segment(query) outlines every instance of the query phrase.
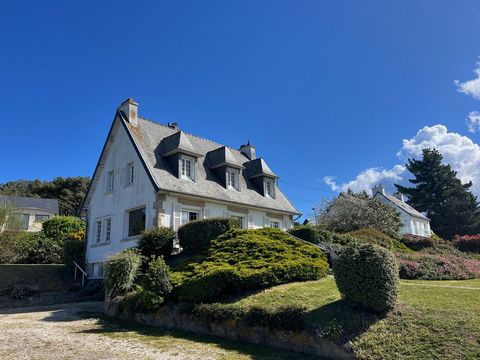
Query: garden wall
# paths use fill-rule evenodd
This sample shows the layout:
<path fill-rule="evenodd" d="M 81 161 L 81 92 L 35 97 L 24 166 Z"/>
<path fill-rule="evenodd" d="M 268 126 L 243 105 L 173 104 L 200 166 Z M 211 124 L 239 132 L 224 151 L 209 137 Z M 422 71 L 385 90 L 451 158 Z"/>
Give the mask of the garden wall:
<path fill-rule="evenodd" d="M 270 346 L 311 355 L 334 359 L 353 359 L 353 355 L 334 343 L 325 339 L 311 331 L 306 331 L 298 332 L 279 330 L 272 330 L 262 327 L 251 327 L 234 320 L 221 322 L 211 322 L 197 318 L 184 310 L 178 305 L 165 305 L 158 312 L 150 314 L 134 313 L 136 314 L 129 314 L 120 311 L 116 303 L 108 300 L 105 303 L 105 314 L 112 317 L 167 329 L 177 329 L 251 343 Z"/>

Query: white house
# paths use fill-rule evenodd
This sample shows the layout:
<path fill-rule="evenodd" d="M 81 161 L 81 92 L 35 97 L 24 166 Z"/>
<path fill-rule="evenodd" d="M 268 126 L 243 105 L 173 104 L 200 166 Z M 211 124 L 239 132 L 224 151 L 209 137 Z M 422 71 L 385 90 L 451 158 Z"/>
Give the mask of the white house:
<path fill-rule="evenodd" d="M 175 229 L 190 221 L 204 218 L 224 216 L 238 218 L 244 228 L 271 227 L 285 229 L 292 227 L 293 217 L 300 214 L 275 184 L 278 176 L 269 168 L 264 159 L 256 157 L 255 148 L 250 144 L 242 145 L 238 150 L 180 131 L 176 123 L 163 125 L 138 117 L 138 104 L 129 98 L 118 108 L 94 173 L 82 207 L 88 223 L 86 258 L 87 270 L 90 277 L 102 277 L 103 263 L 108 255 L 136 245 L 136 241 L 143 230 L 159 226 L 169 226 Z"/>
<path fill-rule="evenodd" d="M 18 215 L 22 230 L 33 232 L 37 232 L 42 230 L 42 222 L 52 217 L 58 215 L 59 211 L 59 204 L 57 199 L 38 198 L 0 195 L 0 207 L 6 208 L 10 208 L 17 217 Z"/>
<path fill-rule="evenodd" d="M 410 234 L 424 236 L 428 237 L 432 235 L 430 227 L 430 220 L 424 215 L 416 210 L 405 202 L 405 198 L 402 194 L 392 195 L 386 193 L 385 189 L 382 185 L 372 188 L 372 197 L 386 204 L 394 207 L 400 215 L 402 224 L 401 233 L 404 234 Z"/>

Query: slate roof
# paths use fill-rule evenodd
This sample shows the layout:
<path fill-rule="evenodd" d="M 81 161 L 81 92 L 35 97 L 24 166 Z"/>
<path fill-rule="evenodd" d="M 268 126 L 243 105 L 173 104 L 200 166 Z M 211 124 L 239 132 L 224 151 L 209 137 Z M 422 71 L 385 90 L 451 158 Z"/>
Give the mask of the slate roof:
<path fill-rule="evenodd" d="M 257 159 L 251 161 L 246 164 L 247 171 L 247 175 L 249 178 L 253 178 L 261 176 L 265 176 L 269 177 L 278 178 L 278 177 L 268 166 L 265 161 L 261 158 L 257 158 Z"/>
<path fill-rule="evenodd" d="M 415 209 L 409 205 L 405 202 L 397 198 L 396 196 L 385 193 L 385 195 L 379 192 L 376 194 L 379 194 L 385 197 L 391 202 L 412 216 L 426 220 L 429 220 L 426 216 Z"/>
<path fill-rule="evenodd" d="M 189 154 L 195 156 L 200 155 L 194 148 L 187 136 L 183 131 L 179 131 L 161 140 L 161 145 L 162 147 L 161 152 L 163 156 L 166 156 L 174 154 L 178 152 L 181 152 L 185 154 Z"/>
<path fill-rule="evenodd" d="M 232 152 L 229 148 L 225 146 L 220 147 L 211 151 L 206 154 L 206 162 L 210 168 L 214 169 L 223 166 L 228 166 L 241 169 L 244 167 L 240 161 L 234 156 Z"/>
<path fill-rule="evenodd" d="M 14 208 L 21 209 L 27 209 L 27 208 L 43 210 L 54 213 L 59 214 L 59 204 L 57 199 L 38 198 L 32 197 L 22 197 L 16 196 L 0 195 L 0 206 L 4 207 L 7 204 L 11 204 Z"/>
<path fill-rule="evenodd" d="M 209 164 L 211 153 L 217 164 L 223 161 L 229 164 L 235 164 L 254 169 L 253 173 L 257 174 L 260 172 L 268 174 L 272 177 L 277 177 L 261 158 L 251 161 L 244 155 L 240 151 L 206 139 L 173 129 L 167 126 L 138 117 L 138 126 L 131 125 L 125 118 L 124 114 L 119 111 L 121 118 L 138 148 L 140 155 L 143 159 L 158 188 L 162 190 L 180 193 L 229 202 L 285 212 L 293 214 L 301 214 L 277 187 L 275 198 L 263 197 L 250 179 L 246 169 L 241 170 L 240 183 L 240 191 L 224 188 Z M 197 154 L 197 162 L 195 182 L 180 179 L 173 172 L 166 155 L 174 149 L 172 143 L 187 148 L 188 152 Z M 168 145 L 167 152 L 165 146 L 166 142 Z"/>

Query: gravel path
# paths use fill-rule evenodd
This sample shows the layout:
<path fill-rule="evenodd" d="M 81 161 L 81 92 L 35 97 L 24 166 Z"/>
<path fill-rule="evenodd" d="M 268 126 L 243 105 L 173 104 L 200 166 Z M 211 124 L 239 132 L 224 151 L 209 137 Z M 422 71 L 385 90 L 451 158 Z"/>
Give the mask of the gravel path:
<path fill-rule="evenodd" d="M 0 313 L 0 359 L 73 359 L 77 360 L 108 359 L 198 359 L 198 352 L 192 351 L 192 346 L 186 346 L 183 350 L 173 343 L 171 347 L 160 349 L 135 339 L 117 339 L 94 332 L 101 328 L 99 321 L 93 317 L 88 318 L 84 314 L 101 313 L 103 309 L 103 303 L 97 302 L 66 304 L 58 306 L 41 307 L 17 309 L 9 312 L 4 311 Z M 202 359 L 215 359 L 219 356 L 213 348 L 210 354 L 203 349 L 196 349 L 203 352 Z M 205 344 L 199 344 L 200 348 Z"/>

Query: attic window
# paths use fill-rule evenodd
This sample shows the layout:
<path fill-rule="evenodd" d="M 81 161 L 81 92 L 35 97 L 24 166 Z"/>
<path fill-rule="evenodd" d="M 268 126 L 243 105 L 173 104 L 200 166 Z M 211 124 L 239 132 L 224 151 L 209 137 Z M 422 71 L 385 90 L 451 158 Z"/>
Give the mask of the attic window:
<path fill-rule="evenodd" d="M 272 179 L 266 178 L 264 181 L 264 192 L 265 196 L 272 197 L 270 198 L 275 198 L 275 191 L 274 180 Z"/>
<path fill-rule="evenodd" d="M 234 190 L 239 190 L 239 171 L 235 169 L 229 168 L 227 168 L 226 174 L 227 184 L 227 188 L 236 189 Z"/>
<path fill-rule="evenodd" d="M 194 166 L 195 164 L 195 160 L 191 158 L 183 157 L 181 157 L 180 164 L 180 170 L 181 178 L 194 181 L 195 179 L 195 170 Z"/>

